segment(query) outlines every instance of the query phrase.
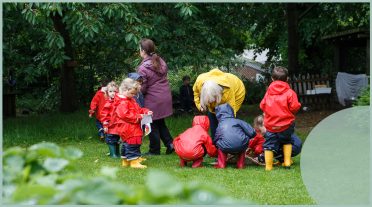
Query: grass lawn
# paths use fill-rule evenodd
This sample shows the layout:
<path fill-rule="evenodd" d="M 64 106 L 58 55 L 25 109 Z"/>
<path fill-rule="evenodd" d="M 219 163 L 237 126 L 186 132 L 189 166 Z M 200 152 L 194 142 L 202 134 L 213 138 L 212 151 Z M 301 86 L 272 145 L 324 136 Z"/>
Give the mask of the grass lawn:
<path fill-rule="evenodd" d="M 178 165 L 178 158 L 175 154 L 169 155 L 164 155 L 165 151 L 165 147 L 162 148 L 162 155 L 158 156 L 147 157 L 148 160 L 143 163 L 149 167 L 143 170 L 141 169 L 121 168 L 120 166 L 120 159 L 111 159 L 105 155 L 108 150 L 106 144 L 99 141 L 96 134 L 95 119 L 89 119 L 87 110 L 82 110 L 72 114 L 60 114 L 58 113 L 43 115 L 13 118 L 4 120 L 3 127 L 3 147 L 4 149 L 14 146 L 26 147 L 42 141 L 54 142 L 62 146 L 74 146 L 80 149 L 84 152 L 84 156 L 77 163 L 83 173 L 89 176 L 93 176 L 97 174 L 102 166 L 119 167 L 122 169 L 118 172 L 117 180 L 121 182 L 136 185 L 143 185 L 145 176 L 148 169 L 158 169 L 169 173 L 182 182 L 196 181 L 216 185 L 225 190 L 226 194 L 238 199 L 247 200 L 259 204 L 315 204 L 309 195 L 302 181 L 300 171 L 300 156 L 294 157 L 294 164 L 289 171 L 276 166 L 272 172 L 266 172 L 263 167 L 248 165 L 244 170 L 238 170 L 233 166 L 229 166 L 225 169 L 214 169 L 209 163 L 214 161 L 210 158 L 205 158 L 204 163 L 204 167 L 199 169 L 181 168 Z M 167 125 L 174 137 L 183 131 L 191 125 L 192 115 L 185 115 L 166 119 Z M 148 137 L 146 137 L 141 148 L 142 152 L 147 152 L 148 148 Z M 241 116 L 239 117 L 252 124 L 253 116 Z M 241 111 L 249 112 L 254 106 L 244 106 Z M 302 140 L 306 139 L 307 134 L 299 134 Z"/>

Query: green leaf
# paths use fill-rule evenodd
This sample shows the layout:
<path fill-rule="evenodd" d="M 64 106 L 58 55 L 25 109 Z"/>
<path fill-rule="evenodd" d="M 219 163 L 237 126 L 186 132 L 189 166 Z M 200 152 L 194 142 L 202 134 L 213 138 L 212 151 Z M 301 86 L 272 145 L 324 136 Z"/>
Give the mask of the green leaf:
<path fill-rule="evenodd" d="M 83 156 L 83 152 L 79 149 L 74 147 L 69 146 L 67 147 L 63 150 L 64 157 L 70 160 L 75 160 L 81 158 Z M 69 57 L 64 55 L 63 59 L 68 60 L 72 58 Z"/>
<path fill-rule="evenodd" d="M 132 34 L 134 33 L 129 33 L 127 34 L 126 34 L 125 38 L 126 42 L 130 42 L 132 39 L 134 35 Z"/>
<path fill-rule="evenodd" d="M 59 146 L 53 143 L 45 142 L 37 144 L 31 146 L 29 149 L 29 151 L 35 151 L 39 156 L 52 157 L 56 157 L 61 155 L 61 151 Z"/>
<path fill-rule="evenodd" d="M 150 193 L 155 197 L 166 197 L 171 196 L 169 197 L 175 196 L 181 193 L 183 188 L 181 184 L 177 182 L 176 181 L 172 176 L 168 174 L 157 170 L 150 170 L 148 174 L 146 180 L 146 184 Z"/>
<path fill-rule="evenodd" d="M 101 168 L 101 171 L 100 171 L 102 175 L 112 178 L 116 178 L 116 174 L 118 170 L 118 168 L 108 167 L 105 166 Z"/>
<path fill-rule="evenodd" d="M 53 197 L 56 192 L 55 188 L 50 186 L 30 185 L 21 185 L 23 186 L 19 186 L 13 194 L 12 201 L 15 203 L 21 203 L 21 202 L 29 204 L 47 204 Z"/>
<path fill-rule="evenodd" d="M 64 159 L 58 158 L 48 158 L 44 161 L 43 166 L 47 171 L 54 173 L 54 172 L 58 172 L 64 169 L 69 163 L 69 161 Z"/>

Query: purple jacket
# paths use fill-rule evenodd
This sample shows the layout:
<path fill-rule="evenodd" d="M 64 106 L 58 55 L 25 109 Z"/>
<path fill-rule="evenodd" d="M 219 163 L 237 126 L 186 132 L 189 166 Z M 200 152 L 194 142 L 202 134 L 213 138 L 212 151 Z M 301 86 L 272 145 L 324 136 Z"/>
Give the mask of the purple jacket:
<path fill-rule="evenodd" d="M 160 67 L 159 71 L 155 71 L 151 62 L 151 57 L 144 59 L 138 68 L 138 72 L 143 78 L 143 82 L 141 90 L 144 96 L 144 106 L 152 111 L 153 111 L 153 120 L 156 120 L 168 117 L 173 113 L 171 92 L 168 80 L 167 79 L 167 74 L 168 68 L 165 62 L 160 57 Z"/>

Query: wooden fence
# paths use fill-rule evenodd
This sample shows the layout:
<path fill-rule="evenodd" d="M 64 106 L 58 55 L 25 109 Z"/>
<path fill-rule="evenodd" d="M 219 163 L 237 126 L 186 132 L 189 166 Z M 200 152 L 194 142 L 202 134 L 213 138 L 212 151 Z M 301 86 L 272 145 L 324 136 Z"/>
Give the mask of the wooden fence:
<path fill-rule="evenodd" d="M 326 109 L 331 109 L 334 105 L 334 95 L 335 93 L 334 80 L 327 75 L 313 74 L 305 74 L 307 75 L 301 74 L 303 75 L 292 75 L 289 79 L 289 83 L 291 87 L 297 94 L 299 100 L 303 107 L 308 107 L 313 110 Z M 316 85 L 325 85 L 332 88 L 331 93 L 329 94 L 312 94 L 310 90 L 314 90 Z"/>

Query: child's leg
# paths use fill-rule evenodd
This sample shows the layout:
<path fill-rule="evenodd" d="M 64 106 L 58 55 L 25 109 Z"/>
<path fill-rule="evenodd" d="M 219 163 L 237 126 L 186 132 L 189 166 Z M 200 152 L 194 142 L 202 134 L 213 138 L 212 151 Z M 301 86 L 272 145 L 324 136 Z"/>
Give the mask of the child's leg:
<path fill-rule="evenodd" d="M 292 150 L 291 137 L 294 132 L 294 124 L 292 124 L 289 128 L 282 132 L 278 133 L 278 136 L 279 140 L 283 145 L 283 160 L 284 158 L 283 165 L 284 167 L 288 167 L 289 168 L 291 164 L 291 158 Z"/>
<path fill-rule="evenodd" d="M 181 158 L 181 157 L 179 158 L 180 160 L 180 167 L 184 167 L 187 166 L 187 161 Z"/>
<path fill-rule="evenodd" d="M 241 152 L 243 153 L 238 154 L 237 164 L 237 168 L 239 169 L 243 169 L 244 168 L 245 160 L 245 152 Z"/>
<path fill-rule="evenodd" d="M 127 144 L 124 140 L 122 143 L 122 147 L 121 145 L 122 149 L 121 151 L 122 165 L 123 167 L 127 167 L 130 166 L 130 163 L 127 159 L 125 151 L 126 152 L 127 145 L 126 147 Z"/>
<path fill-rule="evenodd" d="M 200 158 L 199 158 L 193 161 L 192 168 L 195 168 L 202 167 L 203 157 L 202 157 Z"/>
<path fill-rule="evenodd" d="M 272 170 L 273 166 L 273 162 L 274 152 L 276 152 L 279 144 L 279 141 L 277 136 L 276 133 L 266 132 L 264 136 L 265 136 L 265 142 L 263 146 L 264 150 L 265 164 L 265 169 L 268 171 Z"/>
<path fill-rule="evenodd" d="M 216 163 L 215 168 L 225 168 L 226 166 L 227 154 L 223 152 L 219 149 L 218 150 L 218 154 L 217 165 Z"/>
<path fill-rule="evenodd" d="M 102 123 L 97 119 L 96 120 L 96 126 L 98 130 L 98 135 L 102 142 L 103 140 L 104 142 L 104 136 L 105 138 L 104 133 L 104 131 Z"/>
<path fill-rule="evenodd" d="M 118 154 L 118 143 L 117 143 L 119 138 L 118 137 L 117 135 L 110 134 L 106 134 L 105 142 L 107 143 L 109 149 L 110 155 L 110 157 L 114 158 L 118 158 L 119 157 Z"/>
<path fill-rule="evenodd" d="M 130 163 L 130 167 L 135 168 L 145 168 L 148 166 L 143 165 L 139 162 L 143 161 L 140 159 L 141 155 L 140 149 L 142 141 L 142 137 L 133 137 L 125 141 L 127 142 L 127 143 L 125 151 L 127 159 Z"/>

